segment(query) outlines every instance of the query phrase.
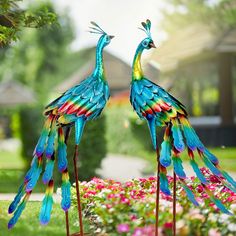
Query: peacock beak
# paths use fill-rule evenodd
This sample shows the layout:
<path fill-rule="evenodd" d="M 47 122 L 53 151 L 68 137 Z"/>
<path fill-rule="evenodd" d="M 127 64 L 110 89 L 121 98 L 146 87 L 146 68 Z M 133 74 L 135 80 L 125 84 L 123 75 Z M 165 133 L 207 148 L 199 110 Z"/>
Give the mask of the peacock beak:
<path fill-rule="evenodd" d="M 116 36 L 111 35 L 109 35 L 110 39 L 112 39 Z"/>
<path fill-rule="evenodd" d="M 156 48 L 155 44 L 153 43 L 155 42 L 150 42 L 149 45 L 150 48 Z"/>

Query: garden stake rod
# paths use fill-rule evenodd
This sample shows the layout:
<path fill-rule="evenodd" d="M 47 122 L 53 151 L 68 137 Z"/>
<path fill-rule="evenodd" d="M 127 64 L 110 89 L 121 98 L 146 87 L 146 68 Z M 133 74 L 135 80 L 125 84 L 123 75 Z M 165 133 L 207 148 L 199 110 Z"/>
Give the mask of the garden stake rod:
<path fill-rule="evenodd" d="M 66 236 L 70 236 L 69 220 L 69 212 L 67 211 L 65 211 L 66 227 Z M 71 131 L 71 127 L 67 126 L 69 127 L 66 127 L 65 132 L 65 143 L 67 146 L 68 141 Z"/>
<path fill-rule="evenodd" d="M 66 236 L 70 236 L 69 223 L 68 211 L 65 212 L 66 224 Z"/>
<path fill-rule="evenodd" d="M 74 167 L 74 172 L 76 183 L 75 181 L 76 185 L 76 189 L 77 205 L 79 219 L 80 231 L 80 236 L 83 236 L 84 235 L 83 230 L 82 212 L 81 206 L 80 193 L 79 186 L 78 173 L 77 168 L 78 152 L 78 145 L 75 145 L 74 158 L 73 157 Z"/>
<path fill-rule="evenodd" d="M 157 144 L 156 150 L 157 160 L 157 171 L 156 188 L 156 209 L 155 214 L 156 218 L 155 225 L 155 236 L 158 236 L 158 232 L 159 218 L 159 209 L 160 193 L 160 164 L 159 157 L 160 159 L 160 154 L 159 149 Z"/>
<path fill-rule="evenodd" d="M 173 172 L 173 225 L 172 223 L 173 231 L 173 236 L 176 236 L 176 175 L 174 171 Z"/>
<path fill-rule="evenodd" d="M 146 120 L 149 128 L 152 142 L 154 149 L 157 150 L 156 129 L 158 127 L 165 127 L 164 139 L 161 145 L 160 156 L 160 172 L 159 176 L 160 180 L 160 190 L 167 195 L 171 195 L 171 191 L 169 189 L 169 185 L 167 177 L 167 167 L 170 167 L 172 163 L 174 171 L 181 185 L 186 193 L 187 198 L 195 205 L 199 205 L 192 190 L 187 186 L 185 173 L 180 155 L 186 147 L 190 161 L 191 166 L 204 190 L 208 194 L 210 199 L 223 213 L 230 214 L 228 210 L 219 199 L 215 197 L 208 187 L 209 182 L 201 171 L 195 159 L 195 154 L 201 159 L 206 166 L 222 184 L 234 192 L 236 192 L 236 182 L 229 174 L 220 167 L 218 159 L 203 145 L 189 121 L 185 106 L 161 87 L 149 80 L 144 76 L 141 64 L 141 56 L 144 50 L 148 50 L 156 47 L 153 41 L 150 30 L 151 28 L 151 21 L 146 19 L 146 22 L 142 22 L 142 26 L 141 30 L 145 32 L 147 37 L 140 42 L 136 50 L 133 61 L 132 70 L 132 76 L 130 96 L 130 101 L 138 116 L 142 119 Z"/>
<path fill-rule="evenodd" d="M 91 74 L 79 84 L 69 89 L 56 99 L 46 106 L 44 113 L 46 118 L 42 132 L 34 151 L 31 167 L 25 176 L 24 180 L 17 193 L 12 203 L 10 204 L 8 212 L 13 215 L 8 224 L 9 229 L 15 225 L 24 209 L 33 189 L 37 183 L 43 170 L 43 161 L 47 162 L 45 168 L 42 178 L 43 182 L 47 187 L 44 199 L 43 200 L 40 215 L 40 220 L 41 224 L 46 225 L 50 220 L 51 213 L 53 202 L 53 190 L 54 186 L 53 179 L 53 173 L 55 158 L 57 158 L 58 168 L 62 175 L 61 196 L 62 194 L 61 207 L 66 213 L 71 205 L 71 187 L 67 165 L 67 148 L 64 134 L 63 127 L 75 126 L 75 144 L 79 145 L 86 122 L 95 119 L 100 115 L 110 96 L 109 88 L 105 76 L 103 60 L 103 49 L 110 44 L 111 40 L 114 36 L 109 35 L 98 26 L 95 22 L 91 22 L 92 26 L 90 32 L 101 35 L 97 43 L 96 52 L 95 68 Z"/>

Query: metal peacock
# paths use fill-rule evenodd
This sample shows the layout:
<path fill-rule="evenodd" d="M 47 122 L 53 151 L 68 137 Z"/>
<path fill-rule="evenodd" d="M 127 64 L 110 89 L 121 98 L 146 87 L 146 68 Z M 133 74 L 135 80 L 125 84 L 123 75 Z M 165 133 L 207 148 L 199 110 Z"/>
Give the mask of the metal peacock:
<path fill-rule="evenodd" d="M 17 194 L 9 207 L 9 213 L 14 213 L 8 224 L 8 228 L 12 228 L 16 223 L 25 207 L 28 200 L 43 170 L 44 155 L 46 158 L 46 166 L 42 178 L 43 183 L 48 186 L 42 204 L 40 215 L 40 220 L 41 224 L 46 224 L 49 222 L 53 203 L 53 172 L 55 161 L 57 158 L 58 169 L 62 174 L 62 184 L 61 189 L 62 194 L 61 207 L 66 212 L 70 208 L 71 202 L 70 182 L 67 167 L 67 155 L 64 129 L 75 125 L 75 142 L 77 147 L 80 142 L 85 124 L 88 121 L 97 118 L 101 113 L 110 95 L 108 85 L 105 78 L 103 59 L 103 50 L 110 42 L 114 36 L 109 35 L 102 30 L 95 22 L 91 22 L 92 26 L 90 32 L 101 35 L 97 44 L 96 51 L 96 65 L 93 73 L 79 84 L 69 89 L 59 97 L 48 105 L 46 107 L 44 112 L 46 119 L 42 132 L 34 151 L 31 167 L 25 176 L 23 184 L 20 187 Z"/>
<path fill-rule="evenodd" d="M 159 170 L 160 188 L 163 193 L 169 195 L 171 194 L 168 184 L 167 175 L 167 167 L 173 165 L 174 171 L 178 178 L 189 199 L 193 204 L 198 205 L 198 203 L 192 191 L 187 185 L 185 181 L 186 176 L 180 155 L 186 147 L 190 159 L 190 163 L 193 170 L 200 181 L 205 191 L 220 210 L 225 213 L 230 213 L 221 202 L 214 195 L 208 188 L 209 183 L 200 170 L 195 157 L 196 152 L 205 165 L 225 186 L 235 192 L 236 190 L 236 183 L 228 173 L 221 169 L 218 159 L 203 145 L 190 123 L 188 119 L 188 115 L 183 104 L 162 88 L 149 80 L 144 76 L 141 65 L 141 58 L 142 52 L 146 49 L 148 50 L 155 47 L 155 46 L 150 33 L 151 24 L 150 20 L 146 20 L 146 22 L 142 22 L 142 30 L 146 32 L 147 37 L 141 41 L 136 51 L 133 62 L 130 101 L 134 109 L 140 118 L 146 120 L 149 128 L 153 145 L 156 150 L 158 149 L 156 130 L 156 127 L 165 127 L 164 140 L 161 145 L 161 149 L 159 158 L 160 168 Z"/>

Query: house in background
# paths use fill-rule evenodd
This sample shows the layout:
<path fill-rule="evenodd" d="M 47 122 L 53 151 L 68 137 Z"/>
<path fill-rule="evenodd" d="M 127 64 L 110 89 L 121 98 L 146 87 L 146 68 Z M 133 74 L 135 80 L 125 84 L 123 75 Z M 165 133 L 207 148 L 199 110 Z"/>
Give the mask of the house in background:
<path fill-rule="evenodd" d="M 3 114 L 3 110 L 5 109 L 9 110 L 21 105 L 31 104 L 35 102 L 36 102 L 36 97 L 34 93 L 30 88 L 19 82 L 15 80 L 4 80 L 0 82 L 0 107 L 1 111 L 0 118 L 0 139 L 6 138 L 10 138 L 11 136 L 10 119 L 9 115 Z"/>
<path fill-rule="evenodd" d="M 109 84 L 111 96 L 115 98 L 122 97 L 124 93 L 127 98 L 127 92 L 129 89 L 130 84 L 131 68 L 127 63 L 117 57 L 106 51 L 104 53 L 104 60 L 106 77 Z M 55 91 L 58 93 L 62 93 L 69 88 L 78 84 L 84 79 L 90 75 L 94 68 L 95 62 L 95 54 L 90 52 L 90 56 L 84 64 L 68 78 L 67 78 L 61 83 L 56 87 Z M 95 48 L 90 48 L 82 51 L 90 51 L 95 52 Z"/>
<path fill-rule="evenodd" d="M 231 146 L 236 146 L 236 51 L 236 29 L 218 33 L 210 30 L 207 26 L 200 25 L 196 25 L 183 30 L 179 30 L 177 34 L 173 35 L 156 50 L 151 56 L 148 61 L 150 62 L 147 68 L 147 75 L 152 78 L 158 77 L 158 83 L 167 89 L 186 105 L 188 113 L 192 116 L 191 120 L 202 140 L 209 145 L 216 146 L 222 145 Z"/>

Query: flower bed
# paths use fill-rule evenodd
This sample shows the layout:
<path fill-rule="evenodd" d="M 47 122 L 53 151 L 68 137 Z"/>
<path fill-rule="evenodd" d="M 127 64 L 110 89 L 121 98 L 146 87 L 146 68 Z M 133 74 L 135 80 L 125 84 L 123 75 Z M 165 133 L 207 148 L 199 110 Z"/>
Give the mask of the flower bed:
<path fill-rule="evenodd" d="M 81 182 L 80 186 L 82 206 L 84 216 L 91 221 L 91 230 L 97 234 L 102 233 L 106 233 L 110 235 L 116 235 L 149 236 L 154 235 L 155 213 L 155 203 L 156 181 L 155 177 L 135 179 L 122 183 L 111 180 L 105 180 L 94 178 L 88 182 Z M 203 192 L 203 189 L 196 178 L 192 177 L 186 180 L 189 187 L 193 190 L 201 207 L 195 207 L 186 197 L 185 193 L 182 188 L 178 185 L 177 192 L 177 234 L 181 235 L 236 235 L 236 219 L 235 214 L 231 215 L 227 215 L 220 212 L 213 203 L 211 203 L 208 195 Z M 236 194 L 225 187 L 213 176 L 206 170 L 206 169 L 202 169 L 206 177 L 213 183 L 209 185 L 209 189 L 215 193 L 230 210 L 232 213 L 236 213 Z M 172 197 L 168 197 L 161 193 L 159 222 L 160 226 L 160 235 L 171 235 L 172 221 Z M 76 198 L 75 189 L 73 189 L 73 204 L 76 205 Z M 170 188 L 172 186 L 173 178 L 169 177 Z"/>

